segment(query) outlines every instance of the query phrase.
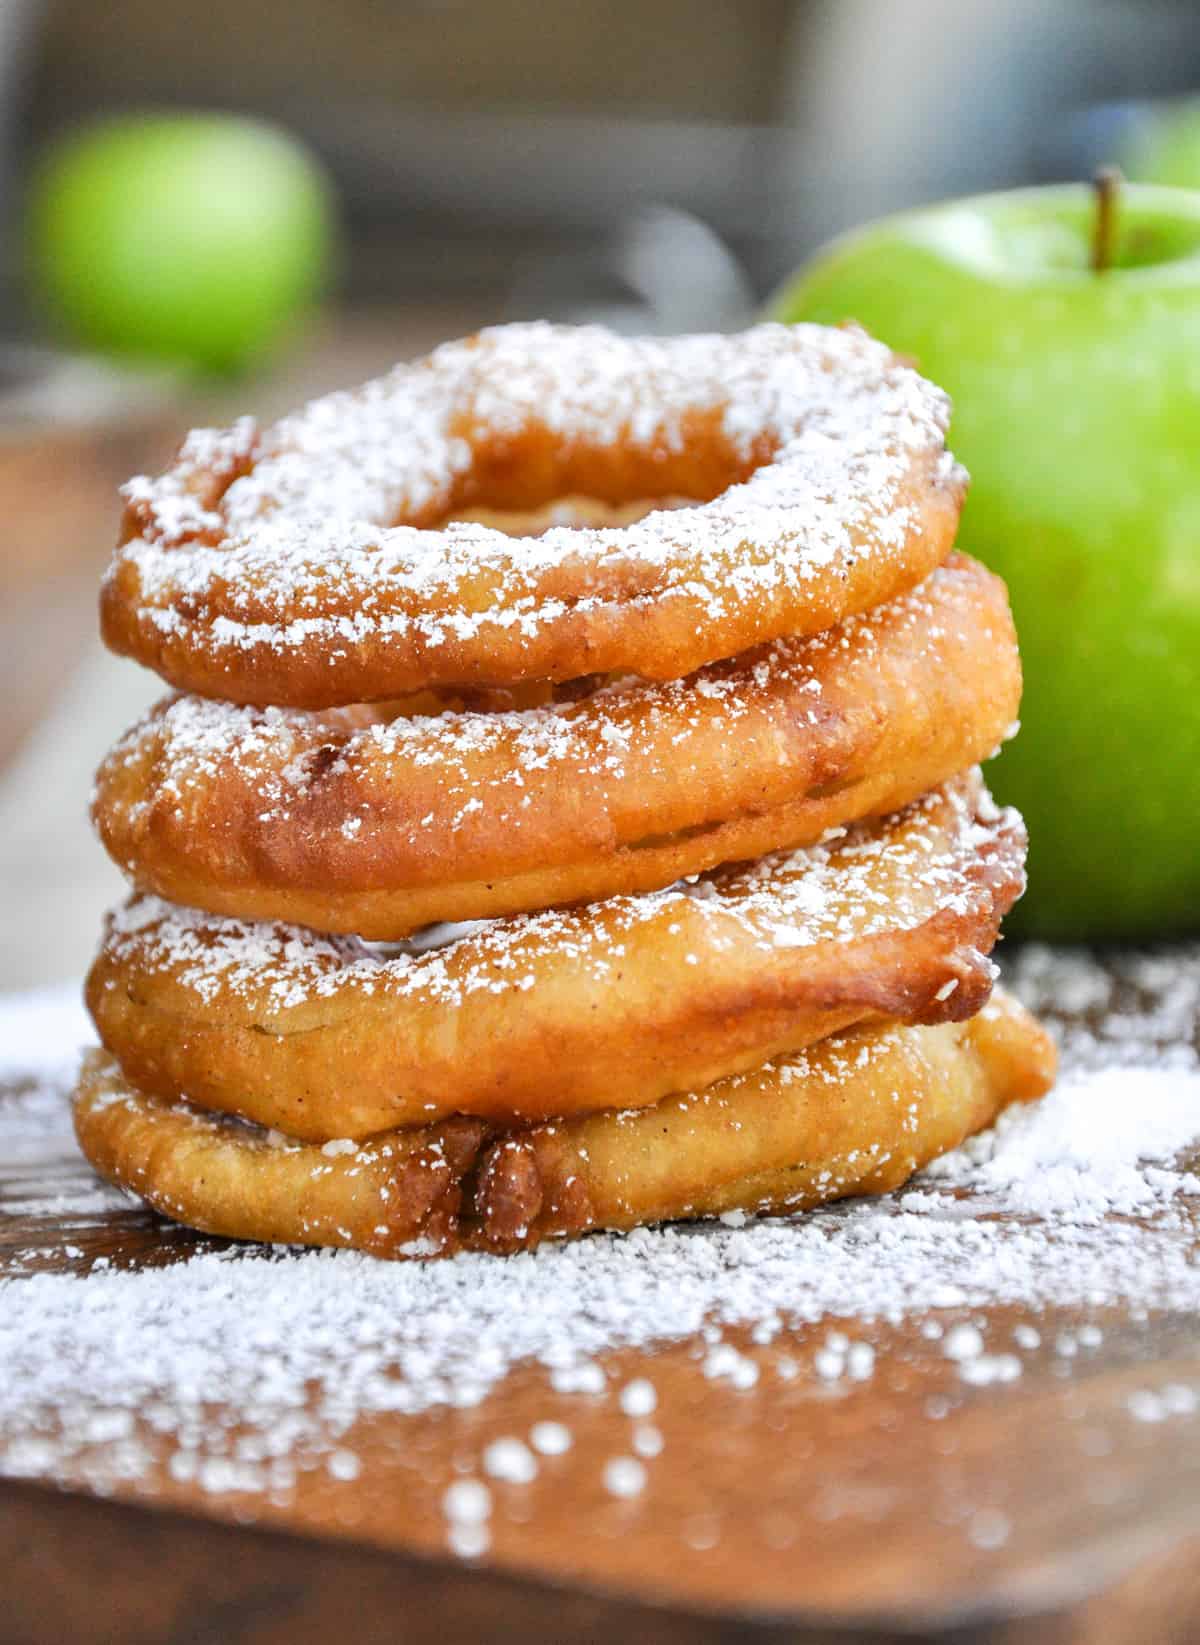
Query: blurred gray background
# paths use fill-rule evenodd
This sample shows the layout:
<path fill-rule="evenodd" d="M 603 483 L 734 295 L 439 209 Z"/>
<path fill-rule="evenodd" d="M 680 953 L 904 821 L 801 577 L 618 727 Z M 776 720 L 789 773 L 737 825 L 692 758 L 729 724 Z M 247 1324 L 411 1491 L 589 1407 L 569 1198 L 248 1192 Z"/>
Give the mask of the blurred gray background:
<path fill-rule="evenodd" d="M 553 265 L 569 266 L 572 298 L 610 298 L 600 246 L 638 204 L 664 204 L 696 214 L 731 246 L 761 293 L 807 250 L 839 228 L 920 200 L 1075 171 L 1090 137 L 1073 117 L 1093 106 L 1194 88 L 1200 20 L 1196 6 L 1155 0 L 597 0 L 205 0 L 2 0 L 7 176 L 18 183 L 24 159 L 44 136 L 96 112 L 155 104 L 236 109 L 273 116 L 310 138 L 340 180 L 351 230 L 347 291 L 355 299 L 487 290 L 501 304 L 524 304 L 553 285 Z"/>

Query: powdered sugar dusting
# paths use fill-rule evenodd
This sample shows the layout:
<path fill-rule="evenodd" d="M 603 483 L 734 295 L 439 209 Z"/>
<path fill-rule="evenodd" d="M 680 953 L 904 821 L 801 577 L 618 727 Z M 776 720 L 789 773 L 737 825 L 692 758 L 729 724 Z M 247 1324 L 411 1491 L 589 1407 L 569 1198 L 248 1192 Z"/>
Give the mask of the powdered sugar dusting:
<path fill-rule="evenodd" d="M 713 617 L 856 558 L 868 539 L 880 555 L 899 552 L 921 525 L 900 497 L 914 454 L 941 451 L 949 407 L 944 395 L 859 332 L 765 325 L 739 335 L 630 340 L 593 327 L 557 328 L 542 323 L 488 330 L 355 391 L 327 396 L 261 434 L 248 473 L 238 467 L 253 431 L 199 432 L 175 469 L 158 481 L 135 480 L 127 492 L 142 531 L 119 549 L 112 571 L 135 569 L 140 600 L 161 630 L 221 648 L 294 651 L 316 642 L 343 654 L 374 636 L 409 632 L 426 652 L 495 624 L 530 632 L 578 600 L 603 598 L 575 573 L 585 558 L 607 577 L 618 568 L 635 572 L 641 598 L 688 589 Z M 513 539 L 480 524 L 460 522 L 435 532 L 392 522 L 447 510 L 481 447 L 537 426 L 561 442 L 604 448 L 621 444 L 665 460 L 687 448 L 689 422 L 716 415 L 734 464 L 764 463 L 711 504 L 654 513 L 632 526 Z M 206 497 L 196 475 L 208 452 L 232 482 L 222 494 Z"/>
<path fill-rule="evenodd" d="M 1200 1070 L 1180 1071 L 1134 1065 L 1081 1072 L 1063 1082 L 1034 1112 L 1011 1110 L 1001 1116 L 995 1127 L 929 1168 L 925 1175 L 938 1183 L 970 1188 L 974 1196 L 1008 1213 L 1029 1216 L 1067 1216 L 1075 1223 L 1099 1223 L 1108 1215 L 1139 1216 L 1170 1202 L 1180 1191 L 1200 1195 L 1200 1177 L 1146 1165 L 1147 1161 L 1168 1161 L 1191 1144 L 1200 1132 Z M 919 1196 L 906 1194 L 901 1203 L 914 1208 Z"/>

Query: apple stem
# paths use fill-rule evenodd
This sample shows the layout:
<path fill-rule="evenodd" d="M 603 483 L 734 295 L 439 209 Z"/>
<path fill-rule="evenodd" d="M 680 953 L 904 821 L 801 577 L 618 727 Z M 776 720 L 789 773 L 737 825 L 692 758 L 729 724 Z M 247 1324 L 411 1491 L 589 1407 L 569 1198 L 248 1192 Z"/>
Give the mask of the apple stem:
<path fill-rule="evenodd" d="M 1104 273 L 1112 267 L 1117 225 L 1117 206 L 1120 187 L 1124 180 L 1120 169 L 1113 164 L 1097 168 L 1092 179 L 1095 202 L 1095 212 L 1090 254 L 1090 267 L 1094 273 Z"/>

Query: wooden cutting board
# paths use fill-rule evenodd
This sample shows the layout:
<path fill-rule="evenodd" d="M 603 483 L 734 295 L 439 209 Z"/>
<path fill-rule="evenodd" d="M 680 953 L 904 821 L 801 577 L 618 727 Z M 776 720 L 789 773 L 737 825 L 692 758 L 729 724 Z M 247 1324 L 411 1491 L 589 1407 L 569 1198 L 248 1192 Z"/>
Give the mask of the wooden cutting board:
<path fill-rule="evenodd" d="M 339 1630 L 349 1641 L 606 1640 L 665 1642 L 959 1640 L 1143 1642 L 1200 1638 L 1200 1416 L 1183 1407 L 1145 1412 L 1146 1392 L 1200 1388 L 1200 1323 L 1193 1313 L 1043 1306 L 1016 1380 L 971 1386 L 920 1317 L 868 1332 L 877 1357 L 868 1378 L 824 1380 L 809 1370 L 830 1325 L 786 1327 L 767 1344 L 730 1329 L 723 1337 L 758 1380 L 705 1375 L 703 1336 L 602 1356 L 603 1392 L 556 1391 L 542 1365 L 517 1366 L 478 1406 L 361 1417 L 343 1439 L 354 1465 L 301 1463 L 291 1480 L 271 1491 L 225 1491 L 172 1475 L 151 1426 L 139 1434 L 158 1459 L 99 1495 L 67 1470 L 58 1485 L 0 1482 L 0 1640 L 325 1642 Z M 0 1273 L 90 1272 L 99 1257 L 128 1268 L 183 1262 L 214 1246 L 135 1208 L 54 1212 L 46 1197 L 88 1195 L 89 1173 L 62 1135 L 16 1157 L 4 1146 L 5 1116 L 23 1100 L 13 1083 L 0 1088 Z M 541 1457 L 532 1483 L 491 1479 L 490 1547 L 477 1559 L 448 1554 L 444 1491 L 463 1474 L 479 1477 L 485 1446 L 548 1421 L 564 1423 L 573 1440 L 567 1453 Z M 623 1498 L 606 1486 L 606 1466 L 653 1429 L 643 1490 Z M 1007 1342 L 1029 1313 L 1012 1305 L 972 1311 L 990 1344 Z M 658 1408 L 639 1418 L 622 1409 L 620 1392 L 634 1376 L 652 1381 Z M 1167 1237 L 1197 1254 L 1198 1202 Z M 215 1389 L 214 1420 L 237 1423 Z M 0 1307 L 20 1306 L 20 1283 L 3 1292 Z M 1143 1022 L 1180 1022 L 1150 1005 Z M 1170 962 L 1156 968 L 1161 990 L 1170 990 Z"/>

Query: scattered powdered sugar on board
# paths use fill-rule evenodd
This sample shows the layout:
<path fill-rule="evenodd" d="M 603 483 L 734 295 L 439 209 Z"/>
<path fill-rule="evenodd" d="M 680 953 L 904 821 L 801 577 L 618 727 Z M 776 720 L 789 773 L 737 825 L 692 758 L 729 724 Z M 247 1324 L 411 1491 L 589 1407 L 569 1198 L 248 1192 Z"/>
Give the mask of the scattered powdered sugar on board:
<path fill-rule="evenodd" d="M 95 1037 L 83 1006 L 79 984 L 43 988 L 0 1003 L 0 1088 L 5 1088 L 0 1108 L 0 1144 L 5 1176 L 0 1188 L 0 1217 L 54 1217 L 62 1221 L 95 1216 L 134 1204 L 128 1196 L 89 1174 L 81 1174 L 64 1101 L 64 1090 L 74 1076 L 82 1045 L 92 1043 Z"/>
<path fill-rule="evenodd" d="M 171 1476 L 216 1492 L 277 1489 L 282 1456 L 334 1457 L 344 1477 L 354 1461 L 352 1429 L 362 1416 L 478 1405 L 517 1363 L 541 1363 L 555 1389 L 605 1390 L 604 1354 L 693 1336 L 705 1345 L 700 1372 L 762 1398 L 756 1363 L 726 1332 L 745 1331 L 757 1346 L 786 1336 L 788 1375 L 848 1386 L 875 1376 L 878 1341 L 907 1317 L 924 1315 L 923 1336 L 964 1386 L 1005 1383 L 1021 1375 L 1020 1351 L 1047 1352 L 1029 1319 L 997 1345 L 978 1327 L 981 1309 L 1012 1303 L 1029 1316 L 1075 1305 L 1093 1312 L 1200 1308 L 1195 1222 L 1200 1191 L 1188 1154 L 1200 1130 L 1200 951 L 1127 959 L 1103 970 L 1087 958 L 1027 950 L 1011 969 L 1010 983 L 1045 1008 L 1060 988 L 1081 1013 L 1064 1036 L 1068 1061 L 1057 1091 L 948 1157 L 901 1195 L 847 1203 L 803 1216 L 647 1229 L 623 1237 L 604 1235 L 503 1259 L 470 1255 L 432 1264 L 388 1264 L 354 1253 L 205 1248 L 173 1266 L 36 1274 L 0 1281 L 0 1472 L 83 1481 L 104 1489 L 143 1476 L 163 1456 Z M 1102 1337 L 1098 1323 L 1088 1321 L 1049 1350 L 1068 1358 Z M 622 1401 L 645 1413 L 652 1384 L 627 1383 Z M 806 1350 L 796 1329 L 826 1321 L 847 1327 L 816 1332 Z M 511 1444 L 492 1466 L 511 1475 L 518 1450 Z M 23 1006 L 0 1007 L 0 1041 Z M 631 1490 L 635 1474 L 624 1467 L 608 1486 Z M 9 1100 L 0 1097 L 0 1138 L 9 1133 Z M 65 1009 L 60 1044 L 79 1024 Z M 228 1414 L 213 1418 L 214 1391 Z"/>
<path fill-rule="evenodd" d="M 1194 946 L 1158 951 L 1107 955 L 1103 965 L 1085 951 L 1030 944 L 1019 951 L 1007 967 L 1007 984 L 1032 1011 L 1063 1019 L 1059 1028 L 1065 1069 L 1139 1065 L 1194 1068 L 1198 1061 L 1197 1038 L 1200 1033 L 1200 948 Z"/>
<path fill-rule="evenodd" d="M 1095 1223 L 1112 1214 L 1135 1215 L 1169 1203 L 1181 1190 L 1200 1195 L 1200 1178 L 1152 1163 L 1171 1160 L 1200 1135 L 1200 1072 L 1134 1066 L 1098 1069 L 1069 1076 L 1035 1109 L 1010 1109 L 991 1129 L 935 1163 L 925 1173 L 926 1180 L 970 1189 L 974 1200 L 992 1201 L 1004 1213 Z M 921 1196 L 912 1192 L 901 1199 L 906 1209 L 915 1207 Z"/>
<path fill-rule="evenodd" d="M 95 1035 L 83 1004 L 81 983 L 52 986 L 10 997 L 0 996 L 0 1079 L 13 1078 L 28 1080 L 36 1076 L 73 1075 L 81 1047 L 94 1042 Z"/>

